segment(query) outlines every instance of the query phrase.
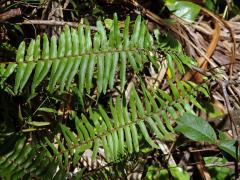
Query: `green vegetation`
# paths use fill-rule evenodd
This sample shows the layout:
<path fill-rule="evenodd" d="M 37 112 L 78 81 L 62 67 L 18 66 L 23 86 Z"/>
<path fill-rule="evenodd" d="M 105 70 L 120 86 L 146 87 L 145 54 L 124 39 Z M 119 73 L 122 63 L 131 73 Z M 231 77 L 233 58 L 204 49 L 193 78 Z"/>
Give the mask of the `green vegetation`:
<path fill-rule="evenodd" d="M 233 170 L 227 167 L 217 167 L 209 166 L 216 162 L 221 163 L 236 162 L 239 157 L 239 150 L 234 139 L 212 126 L 205 120 L 197 115 L 208 111 L 201 99 L 211 106 L 211 92 L 208 85 L 216 78 L 207 74 L 203 77 L 204 81 L 198 83 L 193 80 L 183 80 L 185 75 L 196 68 L 198 63 L 195 59 L 187 55 L 183 46 L 171 33 L 163 33 L 160 27 L 149 30 L 146 18 L 139 15 L 133 20 L 128 15 L 124 20 L 118 11 L 111 19 L 104 15 L 105 19 L 93 21 L 94 27 L 88 23 L 80 24 L 76 27 L 64 26 L 59 34 L 37 33 L 35 38 L 24 40 L 20 37 L 17 41 L 21 40 L 18 47 L 9 40 L 1 44 L 0 51 L 10 53 L 1 57 L 8 58 L 0 61 L 0 178 L 5 179 L 104 179 L 130 178 L 131 173 L 135 172 L 145 179 L 189 179 L 195 174 L 189 171 L 181 163 L 181 149 L 191 149 L 191 145 L 197 147 L 209 146 L 217 149 L 218 156 L 212 155 L 206 156 L 202 159 L 214 179 L 223 179 L 235 174 Z M 201 6 L 192 2 L 184 1 L 170 1 L 166 0 L 164 8 L 168 8 L 168 13 L 172 12 L 177 16 L 188 21 L 194 22 L 201 10 Z M 74 20 L 79 14 L 76 8 L 96 7 L 91 13 L 94 19 L 105 12 L 101 5 L 92 1 L 86 1 L 80 2 L 70 1 L 69 7 L 74 8 L 67 18 Z M 22 1 L 20 4 L 16 2 L 11 5 L 15 8 L 21 7 L 29 3 L 35 7 L 35 2 Z M 204 1 L 207 8 L 217 10 L 218 4 L 211 1 Z M 23 35 L 25 30 L 16 25 L 14 33 L 19 33 Z M 12 7 L 8 3 L 0 9 L 2 13 Z M 36 1 L 38 7 L 42 7 L 46 2 Z M 8 24 L 3 24 L 1 29 L 8 29 Z M 15 59 L 12 52 L 16 52 Z"/>

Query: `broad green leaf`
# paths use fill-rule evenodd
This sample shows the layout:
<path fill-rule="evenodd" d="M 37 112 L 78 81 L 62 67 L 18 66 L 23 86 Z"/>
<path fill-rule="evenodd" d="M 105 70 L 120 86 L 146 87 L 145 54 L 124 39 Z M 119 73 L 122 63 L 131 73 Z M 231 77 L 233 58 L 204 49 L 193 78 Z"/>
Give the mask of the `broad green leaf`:
<path fill-rule="evenodd" d="M 190 180 L 190 175 L 180 167 L 177 167 L 173 165 L 169 165 L 169 170 L 174 179 L 175 180 Z"/>
<path fill-rule="evenodd" d="M 38 61 L 36 65 L 34 76 L 32 84 L 32 88 L 30 89 L 32 89 L 32 93 L 34 93 L 36 87 L 37 87 L 44 77 L 42 78 L 43 77 L 39 77 L 42 70 L 43 70 L 44 64 L 46 62 L 42 61 Z"/>
<path fill-rule="evenodd" d="M 204 2 L 204 6 L 210 10 L 213 11 L 216 9 L 216 3 L 214 3 L 218 1 L 210 0 L 205 0 Z"/>
<path fill-rule="evenodd" d="M 176 130 L 177 131 L 182 133 L 187 137 L 195 141 L 204 141 L 209 142 L 215 144 L 217 143 L 217 139 L 216 134 L 213 129 L 208 122 L 201 118 L 189 113 L 185 113 L 184 115 L 176 120 L 177 125 Z"/>
<path fill-rule="evenodd" d="M 162 180 L 169 179 L 169 170 L 165 169 L 163 169 L 160 167 L 153 165 L 149 166 L 148 167 L 147 172 L 145 178 L 143 179 L 149 180 L 153 180 L 157 179 Z"/>
<path fill-rule="evenodd" d="M 183 74 L 185 73 L 185 69 L 183 65 L 184 63 L 184 62 L 180 60 L 177 58 L 176 57 L 175 62 L 176 66 L 180 73 Z"/>
<path fill-rule="evenodd" d="M 209 164 L 214 164 L 218 163 L 223 165 L 226 164 L 226 167 L 220 167 L 216 166 L 212 167 L 207 167 L 209 173 L 210 173 L 212 180 L 220 180 L 227 179 L 231 174 L 232 172 L 233 174 L 233 169 L 227 167 L 227 162 L 228 164 L 227 160 L 219 157 L 215 157 L 213 156 L 211 157 L 204 157 L 204 159 L 206 166 Z"/>
<path fill-rule="evenodd" d="M 236 152 L 236 141 L 234 140 L 223 139 L 225 140 L 220 140 L 220 145 L 219 143 L 218 147 L 229 154 L 233 157 L 235 158 L 237 157 L 236 154 L 237 150 Z M 240 152 L 239 150 L 238 154 L 239 156 L 239 152 Z"/>
<path fill-rule="evenodd" d="M 171 11 L 177 16 L 187 21 L 188 21 L 192 22 L 198 15 L 201 9 L 202 8 L 198 5 L 194 3 L 187 1 L 168 0 L 167 0 L 165 0 L 165 4 L 168 8 Z"/>

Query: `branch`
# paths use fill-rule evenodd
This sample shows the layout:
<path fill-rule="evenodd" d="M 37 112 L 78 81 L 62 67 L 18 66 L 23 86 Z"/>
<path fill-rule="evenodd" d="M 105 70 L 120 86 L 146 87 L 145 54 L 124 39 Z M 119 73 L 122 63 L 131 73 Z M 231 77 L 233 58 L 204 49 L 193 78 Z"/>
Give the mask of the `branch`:
<path fill-rule="evenodd" d="M 67 22 L 63 21 L 49 20 L 25 20 L 24 22 L 18 23 L 16 24 L 25 25 L 41 25 L 56 26 L 63 26 L 67 25 L 71 27 L 78 27 L 80 23 L 76 22 Z M 90 26 L 90 29 L 95 31 L 98 29 L 94 26 Z M 81 25 L 85 27 L 87 26 L 83 24 L 82 24 Z"/>
<path fill-rule="evenodd" d="M 227 92 L 227 86 L 229 85 L 228 81 L 224 80 L 226 81 L 218 81 L 219 85 L 221 86 L 223 95 L 227 109 L 229 116 L 229 117 L 231 124 L 233 136 L 236 141 L 235 148 L 236 146 L 236 152 L 235 169 L 235 178 L 237 179 L 239 178 L 239 174 L 238 169 L 239 168 L 238 163 L 238 158 L 239 154 L 238 156 L 239 144 L 239 138 L 236 122 L 234 118 L 233 118 L 231 113 L 230 112 L 231 107 L 230 104 L 229 98 Z"/>

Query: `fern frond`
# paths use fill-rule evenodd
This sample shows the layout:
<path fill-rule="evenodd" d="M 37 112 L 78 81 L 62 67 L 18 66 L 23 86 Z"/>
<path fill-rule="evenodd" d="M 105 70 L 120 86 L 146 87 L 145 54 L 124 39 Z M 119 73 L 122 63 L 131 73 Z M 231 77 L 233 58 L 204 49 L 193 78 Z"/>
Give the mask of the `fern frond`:
<path fill-rule="evenodd" d="M 175 82 L 169 81 L 169 86 L 172 92 L 168 93 L 162 90 L 156 90 L 156 92 L 149 92 L 142 84 L 142 90 L 143 98 L 138 94 L 134 87 L 131 90 L 129 103 L 127 104 L 118 96 L 114 105 L 112 99 L 109 103 L 110 111 L 109 113 L 100 105 L 96 111 L 89 110 L 89 119 L 84 114 L 80 119 L 73 111 L 72 117 L 75 122 L 76 131 L 75 132 L 64 125 L 61 125 L 62 137 L 63 141 L 60 139 L 57 140 L 58 147 L 54 146 L 47 138 L 46 141 L 53 153 L 53 157 L 56 157 L 61 163 L 66 165 L 68 161 L 72 161 L 74 166 L 76 166 L 80 159 L 82 154 L 88 149 L 92 149 L 93 152 L 92 159 L 96 158 L 100 148 L 104 149 L 105 158 L 109 162 L 114 161 L 118 161 L 121 156 L 125 154 L 125 150 L 129 153 L 138 152 L 140 148 L 140 141 L 145 140 L 152 148 L 159 148 L 152 138 L 153 133 L 157 139 L 170 141 L 174 139 L 174 131 L 172 124 L 177 118 L 185 112 L 189 112 L 194 113 L 191 106 L 196 106 L 196 108 L 201 108 L 201 105 L 196 101 L 197 88 L 187 89 L 191 84 L 180 81 Z M 144 139 L 139 139 L 141 133 Z M 70 154 L 71 160 L 67 159 Z"/>
<path fill-rule="evenodd" d="M 42 151 L 38 148 L 26 143 L 26 138 L 20 138 L 16 143 L 14 149 L 7 154 L 1 157 L 0 158 L 0 177 L 4 179 L 10 179 L 17 180 L 23 177 L 31 177 L 29 178 L 36 177 L 34 178 L 40 177 L 44 179 L 62 179 L 66 178 L 68 174 L 67 174 L 66 170 L 65 170 L 59 166 L 57 162 L 53 160 L 53 161 L 47 157 L 46 151 Z"/>
<path fill-rule="evenodd" d="M 79 29 L 70 29 L 67 25 L 58 39 L 54 36 L 49 40 L 45 33 L 43 36 L 43 42 L 41 47 L 40 36 L 30 42 L 28 48 L 23 41 L 17 51 L 16 62 L 9 62 L 1 65 L 0 71 L 1 78 L 0 83 L 3 87 L 4 82 L 8 79 L 10 75 L 16 72 L 15 77 L 14 94 L 20 94 L 26 85 L 26 83 L 31 81 L 31 75 L 33 75 L 31 86 L 32 93 L 34 93 L 36 88 L 43 82 L 41 81 L 48 79 L 48 89 L 51 93 L 58 89 L 62 92 L 69 89 L 72 83 L 76 81 L 76 77 L 78 73 L 78 80 L 77 85 L 82 95 L 84 88 L 89 93 L 92 87 L 93 78 L 97 81 L 97 85 L 98 93 L 106 93 L 108 86 L 111 90 L 114 86 L 116 73 L 120 71 L 119 76 L 122 91 L 125 84 L 127 66 L 131 66 L 136 73 L 142 70 L 144 62 L 147 62 L 155 49 L 152 36 L 147 30 L 145 21 L 142 21 L 140 15 L 136 20 L 132 35 L 129 34 L 129 16 L 125 22 L 125 27 L 122 34 L 120 31 L 116 14 L 115 13 L 113 26 L 108 35 L 101 21 L 97 21 L 97 31 L 92 39 L 89 26 L 84 29 L 80 24 Z"/>
<path fill-rule="evenodd" d="M 135 22 L 132 33 L 129 32 L 130 17 L 127 17 L 123 31 L 119 30 L 117 17 L 115 14 L 113 24 L 108 34 L 101 21 L 97 21 L 97 31 L 92 33 L 89 27 L 84 28 L 80 25 L 77 29 L 70 29 L 67 25 L 58 39 L 54 36 L 49 39 L 44 33 L 42 43 L 40 35 L 27 46 L 24 41 L 19 46 L 15 62 L 0 63 L 0 88 L 11 87 L 11 75 L 15 81 L 11 89 L 16 94 L 21 94 L 27 84 L 31 86 L 31 92 L 33 96 L 36 90 L 43 82 L 47 82 L 47 90 L 52 93 L 59 89 L 61 93 L 67 90 L 72 90 L 72 86 L 77 87 L 79 95 L 83 96 L 84 92 L 90 93 L 93 88 L 97 88 L 97 94 L 106 93 L 108 89 L 113 89 L 117 84 L 123 93 L 126 82 L 126 73 L 129 68 L 136 74 L 141 73 L 146 62 L 152 63 L 156 68 L 159 64 L 156 54 L 160 51 L 165 55 L 168 62 L 168 67 L 171 73 L 171 77 L 167 83 L 169 87 L 169 91 L 158 89 L 151 92 L 141 83 L 141 90 L 137 90 L 133 87 L 130 92 L 130 99 L 118 97 L 109 101 L 109 108 L 99 105 L 96 110 L 88 109 L 88 115 L 82 114 L 80 118 L 75 111 L 70 114 L 76 126 L 71 129 L 65 125 L 60 125 L 61 133 L 55 136 L 53 142 L 45 137 L 45 143 L 40 149 L 27 143 L 24 138 L 18 141 L 14 149 L 6 155 L 0 158 L 0 176 L 7 179 L 17 179 L 21 177 L 39 177 L 47 179 L 66 179 L 73 167 L 78 166 L 83 154 L 87 150 L 92 150 L 92 160 L 96 159 L 103 148 L 106 162 L 116 162 L 127 153 L 139 152 L 142 142 L 147 142 L 151 148 L 159 148 L 155 142 L 155 138 L 165 141 L 174 140 L 175 134 L 172 123 L 185 112 L 193 113 L 193 106 L 200 109 L 203 107 L 195 100 L 198 92 L 208 95 L 207 90 L 203 87 L 198 88 L 192 82 L 176 81 L 175 76 L 176 72 L 185 73 L 185 66 L 191 66 L 193 61 L 178 50 L 174 50 L 167 44 L 157 42 L 148 31 L 145 20 L 144 22 L 139 15 Z M 77 179 L 83 171 L 79 171 Z M 116 83 L 120 79 L 119 85 Z"/>
<path fill-rule="evenodd" d="M 156 90 L 156 92 L 149 92 L 142 83 L 141 94 L 138 94 L 134 87 L 130 93 L 130 99 L 128 105 L 118 96 L 115 102 L 109 101 L 110 113 L 100 105 L 96 111 L 89 109 L 89 118 L 82 114 L 81 118 L 73 111 L 72 118 L 75 123 L 75 128 L 72 132 L 66 125 L 60 125 L 62 134 L 63 135 L 55 137 L 56 144 L 52 143 L 45 137 L 48 147 L 43 146 L 44 150 L 43 149 L 27 143 L 25 138 L 21 138 L 16 144 L 13 150 L 0 158 L 0 177 L 7 179 L 18 179 L 22 177 L 38 177 L 48 179 L 64 179 L 71 175 L 69 165 L 75 167 L 78 165 L 83 153 L 87 150 L 92 149 L 92 160 L 98 157 L 99 150 L 103 147 L 105 159 L 109 162 L 114 161 L 118 161 L 126 152 L 131 153 L 139 151 L 141 142 L 144 140 L 153 148 L 158 148 L 154 141 L 153 136 L 161 140 L 173 140 L 174 136 L 174 130 L 172 126 L 173 121 L 181 114 L 185 112 L 192 112 L 193 106 L 201 109 L 201 105 L 196 101 L 196 96 L 199 92 L 208 95 L 208 91 L 202 85 L 201 89 L 191 82 L 177 81 L 175 82 L 169 81 L 170 92 L 166 92 L 161 90 Z"/>
<path fill-rule="evenodd" d="M 113 89 L 117 79 L 120 79 L 120 87 L 123 92 L 126 81 L 126 69 L 131 67 L 136 74 L 142 71 L 145 62 L 150 62 L 156 66 L 158 65 L 155 55 L 159 50 L 164 52 L 168 61 L 168 65 L 172 75 L 175 76 L 177 68 L 182 73 L 184 73 L 184 65 L 191 66 L 192 60 L 178 50 L 171 49 L 170 45 L 157 42 L 148 31 L 145 21 L 142 21 L 139 15 L 135 22 L 132 33 L 129 32 L 130 17 L 126 18 L 123 32 L 120 31 L 116 14 L 115 14 L 112 28 L 108 34 L 101 21 L 97 21 L 97 30 L 92 38 L 89 26 L 84 29 L 81 25 L 76 29 L 66 26 L 58 39 L 54 36 L 49 40 L 46 34 L 44 33 L 42 43 L 39 35 L 35 40 L 31 40 L 27 48 L 25 42 L 21 43 L 18 48 L 15 62 L 0 63 L 0 84 L 3 89 L 7 80 L 11 75 L 15 76 L 15 85 L 12 87 L 14 94 L 21 94 L 28 81 L 33 95 L 37 87 L 44 81 L 48 81 L 47 90 L 52 93 L 58 89 L 62 92 L 70 89 L 71 85 L 76 84 L 79 90 L 79 94 L 82 95 L 85 89 L 89 94 L 93 86 L 94 79 L 97 83 L 97 88 L 98 94 L 102 93 L 106 93 L 107 89 Z M 176 63 L 176 69 L 174 66 Z"/>

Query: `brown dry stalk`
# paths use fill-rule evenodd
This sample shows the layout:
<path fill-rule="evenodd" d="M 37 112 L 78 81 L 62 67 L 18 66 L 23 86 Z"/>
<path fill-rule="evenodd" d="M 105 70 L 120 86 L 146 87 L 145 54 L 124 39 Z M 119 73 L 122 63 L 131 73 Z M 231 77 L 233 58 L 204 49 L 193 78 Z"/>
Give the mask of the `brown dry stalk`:
<path fill-rule="evenodd" d="M 76 22 L 68 22 L 64 21 L 50 20 L 25 20 L 24 22 L 18 23 L 16 24 L 20 24 L 23 25 L 21 24 L 32 25 L 41 25 L 56 26 L 63 26 L 67 25 L 71 27 L 78 27 L 80 23 Z M 90 26 L 90 29 L 96 31 L 97 29 L 96 27 L 92 26 Z M 86 27 L 84 26 L 87 26 L 82 24 L 81 26 Z"/>
<path fill-rule="evenodd" d="M 211 176 L 210 176 L 209 172 L 208 172 L 203 159 L 200 152 L 197 152 L 193 153 L 193 156 L 196 161 L 196 162 L 200 162 L 196 164 L 198 170 L 200 174 L 202 179 L 205 180 L 211 180 Z"/>
<path fill-rule="evenodd" d="M 22 14 L 21 9 L 19 8 L 15 8 L 17 9 L 12 9 L 6 12 L 0 14 L 0 22 L 3 22 L 11 18 Z"/>
<path fill-rule="evenodd" d="M 201 9 L 203 13 L 204 13 L 211 16 L 213 18 L 217 21 L 225 26 L 229 31 L 233 42 L 232 53 L 230 61 L 231 61 L 230 70 L 229 76 L 230 80 L 232 79 L 233 71 L 233 65 L 235 64 L 236 60 L 236 43 L 235 34 L 229 24 L 224 20 L 218 16 L 211 12 L 205 8 L 202 7 Z"/>
<path fill-rule="evenodd" d="M 215 27 L 212 39 L 208 47 L 206 52 L 206 56 L 210 58 L 215 50 L 217 46 L 219 39 L 220 35 L 220 31 L 221 29 L 219 24 L 216 20 L 214 24 L 215 26 Z M 197 59 L 198 65 L 201 69 L 205 70 L 207 67 L 208 61 L 203 57 L 201 57 Z M 199 83 L 203 82 L 203 79 L 202 74 L 201 74 L 197 72 L 193 74 L 194 79 Z M 187 73 L 185 76 L 186 76 L 189 74 Z"/>

